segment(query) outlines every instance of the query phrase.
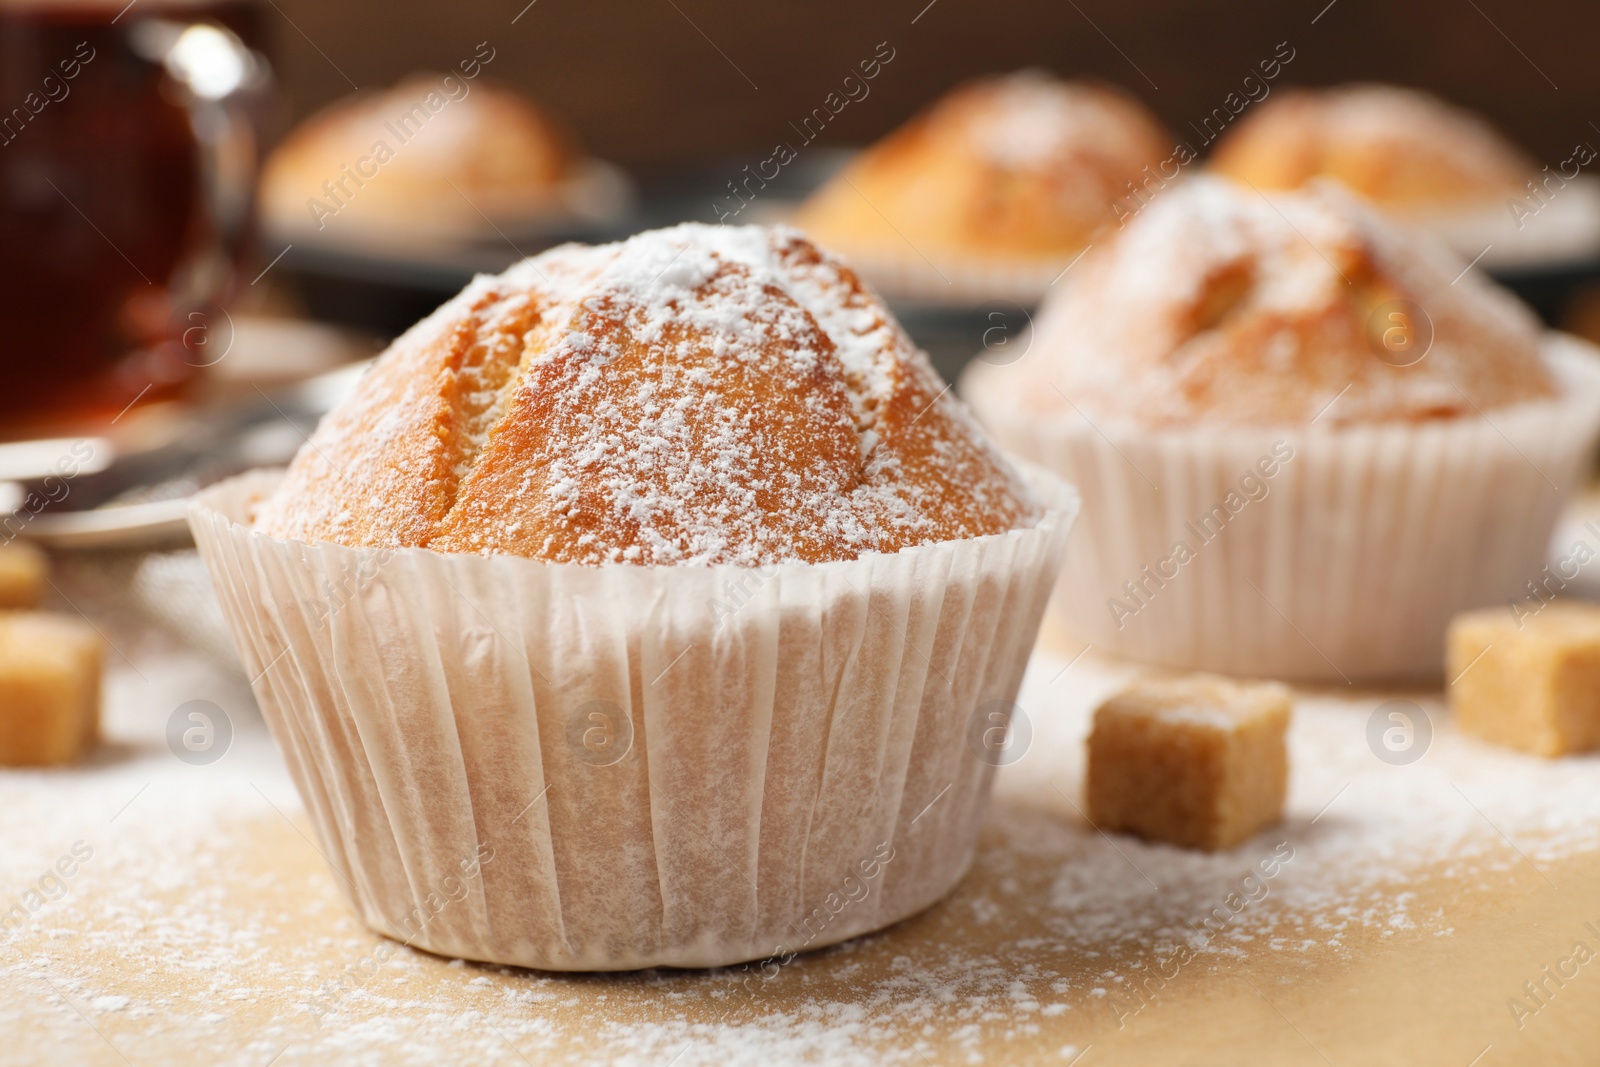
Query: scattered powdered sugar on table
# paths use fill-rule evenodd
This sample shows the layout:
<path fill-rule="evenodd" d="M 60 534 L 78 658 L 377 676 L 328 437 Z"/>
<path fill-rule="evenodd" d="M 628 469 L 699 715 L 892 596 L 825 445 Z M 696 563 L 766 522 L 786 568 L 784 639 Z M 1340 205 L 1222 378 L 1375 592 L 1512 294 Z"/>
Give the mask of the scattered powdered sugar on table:
<path fill-rule="evenodd" d="M 1052 922 L 1063 934 L 1144 941 L 1153 934 L 1181 936 L 1217 903 L 1202 887 L 1235 881 L 1282 841 L 1295 853 L 1270 882 L 1273 907 L 1242 913 L 1230 921 L 1228 939 L 1242 943 L 1286 921 L 1303 929 L 1302 949 L 1336 948 L 1346 927 L 1402 928 L 1428 921 L 1411 913 L 1405 888 L 1420 872 L 1445 867 L 1488 875 L 1548 863 L 1600 847 L 1600 757 L 1591 755 L 1551 761 L 1495 748 L 1455 732 L 1438 694 L 1417 692 L 1400 696 L 1425 713 L 1433 735 L 1423 756 L 1409 765 L 1392 765 L 1378 758 L 1368 743 L 1369 719 L 1394 693 L 1345 694 L 1297 692 L 1290 732 L 1290 788 L 1284 823 L 1230 852 L 1211 854 L 1120 838 L 1087 840 L 1080 863 L 1064 863 L 1051 891 Z M 1093 707 L 1133 670 L 1086 659 L 1053 684 L 1049 680 L 1066 662 L 1037 651 L 1018 701 L 1035 725 L 1035 745 L 1067 761 L 1023 759 L 999 780 L 1000 800 L 1060 789 L 1076 803 L 1081 783 L 1081 740 L 1087 736 Z M 1160 926 L 1163 910 L 1180 918 L 1177 926 Z M 1114 878 L 1117 869 L 1149 877 Z M 1106 892 L 1107 880 L 1123 883 L 1115 893 Z M 1383 714 L 1382 730 L 1394 724 Z"/>
<path fill-rule="evenodd" d="M 1097 834 L 1076 810 L 1090 710 L 1131 672 L 1089 656 L 1075 662 L 1039 650 L 1018 699 L 1033 733 L 1024 757 L 1000 771 L 993 810 L 973 872 L 947 901 L 895 929 L 771 968 L 567 977 L 444 961 L 368 935 L 340 897 L 241 683 L 184 656 L 164 655 L 112 667 L 107 747 L 89 766 L 53 772 L 0 771 L 0 871 L 9 909 L 81 841 L 93 854 L 0 944 L 0 1030 L 102 1056 L 102 1036 L 133 1062 L 169 1062 L 178 1048 L 205 1062 L 287 1066 L 295 1063 L 588 1062 L 684 1067 L 695 1064 L 1007 1062 L 1007 1047 L 1060 1046 L 1064 1064 L 1118 1011 L 1167 946 L 1188 945 L 1196 959 L 1177 980 L 1204 985 L 1221 967 L 1268 965 L 1284 973 L 1338 963 L 1382 937 L 1449 937 L 1458 918 L 1429 896 L 1430 881 L 1444 875 L 1468 887 L 1539 881 L 1534 871 L 1600 848 L 1600 759 L 1546 761 L 1493 749 L 1456 734 L 1435 694 L 1404 693 L 1431 717 L 1433 742 L 1419 762 L 1391 767 L 1367 747 L 1368 717 L 1389 694 L 1298 694 L 1291 732 L 1291 791 L 1286 822 L 1229 853 L 1210 855 Z M 199 697 L 226 709 L 236 733 L 228 754 L 212 766 L 189 766 L 170 755 L 163 734 L 172 707 Z"/>

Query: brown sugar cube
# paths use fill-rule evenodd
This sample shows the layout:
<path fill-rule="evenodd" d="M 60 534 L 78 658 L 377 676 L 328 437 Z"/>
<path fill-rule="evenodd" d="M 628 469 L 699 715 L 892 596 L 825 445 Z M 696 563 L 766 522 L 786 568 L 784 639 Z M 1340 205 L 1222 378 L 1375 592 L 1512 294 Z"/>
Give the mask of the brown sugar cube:
<path fill-rule="evenodd" d="M 1460 614 L 1452 621 L 1447 638 L 1449 705 L 1460 729 L 1488 741 L 1546 757 L 1588 750 L 1600 745 L 1600 607 L 1571 601 L 1546 604 L 1535 615 L 1523 609 L 1493 608 Z"/>
<path fill-rule="evenodd" d="M 1099 829 L 1125 831 L 1156 841 L 1213 850 L 1230 848 L 1279 819 L 1287 787 L 1286 733 L 1291 707 L 1290 691 L 1278 684 L 1241 683 L 1215 676 L 1195 675 L 1180 678 L 1139 680 L 1097 709 L 1088 743 L 1087 797 L 1090 819 Z"/>
<path fill-rule="evenodd" d="M 0 764 L 14 766 L 59 764 L 75 760 L 98 737 L 102 643 L 98 633 L 86 622 L 73 616 L 38 612 L 4 612 L 0 614 Z"/>
<path fill-rule="evenodd" d="M 0 609 L 30 609 L 38 607 L 42 599 L 48 572 L 48 560 L 44 552 L 32 545 L 14 541 L 0 546 Z"/>

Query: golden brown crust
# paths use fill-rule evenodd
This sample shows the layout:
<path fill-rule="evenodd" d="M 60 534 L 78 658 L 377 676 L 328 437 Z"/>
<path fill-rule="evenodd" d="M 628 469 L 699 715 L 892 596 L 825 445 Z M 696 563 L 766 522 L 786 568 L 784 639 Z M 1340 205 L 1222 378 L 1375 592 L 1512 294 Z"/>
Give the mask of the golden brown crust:
<path fill-rule="evenodd" d="M 1147 165 L 1154 165 L 1171 151 L 1173 143 L 1156 119 L 1132 97 L 1109 87 L 1084 83 L 1064 83 L 1032 71 L 964 84 L 866 152 L 807 202 L 797 223 L 826 242 L 844 248 L 886 248 L 914 255 L 907 242 L 927 255 L 956 254 L 1007 257 L 1049 257 L 1077 251 L 1100 228 L 1114 221 L 1112 206 Z"/>
<path fill-rule="evenodd" d="M 680 542 L 689 536 L 682 526 L 697 513 L 736 512 L 753 508 L 761 517 L 754 536 L 785 538 L 801 558 L 817 558 L 823 518 L 806 501 L 846 493 L 858 482 L 857 441 L 846 397 L 836 386 L 840 373 L 827 338 L 781 291 L 765 286 L 775 319 L 789 319 L 791 327 L 744 361 L 720 358 L 708 331 L 680 321 L 666 323 L 659 342 L 687 350 L 669 362 L 630 328 L 631 309 L 627 296 L 602 290 L 577 307 L 564 328 L 581 343 L 555 342 L 524 375 L 511 402 L 429 545 L 442 551 L 491 551 L 540 556 L 563 562 L 586 560 L 597 543 L 641 547 L 649 535 Z M 646 425 L 657 407 L 677 406 L 685 433 L 678 443 L 686 454 L 716 455 L 723 436 L 735 431 L 748 442 L 746 478 L 730 481 L 713 468 L 682 462 L 659 462 L 649 453 L 624 458 L 633 492 L 642 500 L 669 499 L 683 503 L 651 522 L 650 514 L 618 513 L 606 495 L 569 491 L 561 483 L 584 462 L 581 451 L 590 445 L 584 426 L 602 412 L 620 427 Z M 612 348 L 603 375 L 590 374 L 590 354 L 595 347 Z M 805 348 L 822 355 L 796 373 L 796 355 Z M 694 480 L 687 493 L 674 482 L 687 474 Z M 738 265 L 724 269 L 747 275 Z"/>
<path fill-rule="evenodd" d="M 850 271 L 793 231 L 685 226 L 598 248 L 565 246 L 474 285 L 395 343 L 346 402 L 328 416 L 259 517 L 260 527 L 273 535 L 359 546 L 383 545 L 514 554 L 561 562 L 726 563 L 815 562 L 993 533 L 1033 521 L 1038 507 L 881 304 Z"/>
<path fill-rule="evenodd" d="M 1516 193 L 1538 169 L 1522 152 L 1475 115 L 1417 91 L 1382 85 L 1359 84 L 1318 91 L 1283 91 L 1246 118 L 1220 142 L 1209 164 L 1211 170 L 1264 189 L 1295 189 L 1318 177 L 1332 178 L 1366 198 L 1392 209 L 1419 210 L 1462 202 L 1483 201 Z"/>
<path fill-rule="evenodd" d="M 359 228 L 381 238 L 393 227 L 405 233 L 452 232 L 485 228 L 484 215 L 503 224 L 558 210 L 561 187 L 583 161 L 574 137 L 554 116 L 519 94 L 486 81 L 418 74 L 385 91 L 357 93 L 340 100 L 302 122 L 268 158 L 261 179 L 262 211 L 277 227 L 288 229 Z M 323 206 L 313 212 L 312 200 Z"/>

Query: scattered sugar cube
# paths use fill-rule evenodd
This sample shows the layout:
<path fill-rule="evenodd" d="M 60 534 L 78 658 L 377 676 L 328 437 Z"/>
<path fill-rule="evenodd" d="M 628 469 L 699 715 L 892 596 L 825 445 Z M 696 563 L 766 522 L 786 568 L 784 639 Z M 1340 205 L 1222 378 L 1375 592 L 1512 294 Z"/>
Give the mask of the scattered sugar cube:
<path fill-rule="evenodd" d="M 32 545 L 15 541 L 0 546 L 0 609 L 32 609 L 38 607 L 42 599 L 48 571 L 48 559 L 44 552 Z"/>
<path fill-rule="evenodd" d="M 40 612 L 0 612 L 0 764 L 13 766 L 59 764 L 75 760 L 98 737 L 102 643 L 98 633 L 86 622 L 74 616 Z"/>
<path fill-rule="evenodd" d="M 1087 796 L 1090 820 L 1102 830 L 1130 832 L 1156 841 L 1213 850 L 1230 848 L 1279 819 L 1287 787 L 1286 733 L 1291 707 L 1290 691 L 1278 684 L 1234 682 L 1214 675 L 1139 680 L 1097 709 L 1088 743 Z"/>
<path fill-rule="evenodd" d="M 1547 757 L 1588 750 L 1600 745 L 1600 606 L 1564 601 L 1545 605 L 1535 614 L 1512 608 L 1483 609 L 1458 615 L 1451 623 L 1447 645 L 1450 708 L 1460 729 L 1492 742 Z"/>

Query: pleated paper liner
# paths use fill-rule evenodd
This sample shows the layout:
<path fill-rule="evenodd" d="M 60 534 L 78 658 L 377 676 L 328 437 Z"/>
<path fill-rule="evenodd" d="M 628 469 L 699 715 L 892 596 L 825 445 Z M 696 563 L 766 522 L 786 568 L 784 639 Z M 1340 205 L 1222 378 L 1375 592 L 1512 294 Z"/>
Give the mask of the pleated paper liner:
<path fill-rule="evenodd" d="M 1014 699 L 1077 508 L 1076 492 L 1043 471 L 1028 476 L 1050 510 L 1036 528 L 835 563 L 758 568 L 555 565 L 516 557 L 359 549 L 272 539 L 245 525 L 249 507 L 276 483 L 277 472 L 258 472 L 212 487 L 193 503 L 190 522 L 260 702 L 343 890 L 368 926 L 393 938 L 450 956 L 556 970 L 722 965 L 820 947 L 890 924 L 933 904 L 967 871 L 994 769 L 983 730 Z"/>
<path fill-rule="evenodd" d="M 1562 398 L 1448 420 L 1322 429 L 1311 427 L 1157 430 L 1097 419 L 1092 426 L 1074 412 L 1049 422 L 1024 414 L 1007 388 L 1006 368 L 974 363 L 962 380 L 962 392 L 980 420 L 1009 451 L 1073 481 L 1084 496 L 1084 521 L 1069 550 L 1050 615 L 1064 631 L 1102 651 L 1176 668 L 1321 682 L 1437 677 L 1442 668 L 1446 625 L 1456 611 L 1522 598 L 1540 574 L 1555 521 L 1567 496 L 1583 475 L 1600 429 L 1600 351 L 1575 338 L 1550 334 L 1544 354 L 1565 389 Z"/>

